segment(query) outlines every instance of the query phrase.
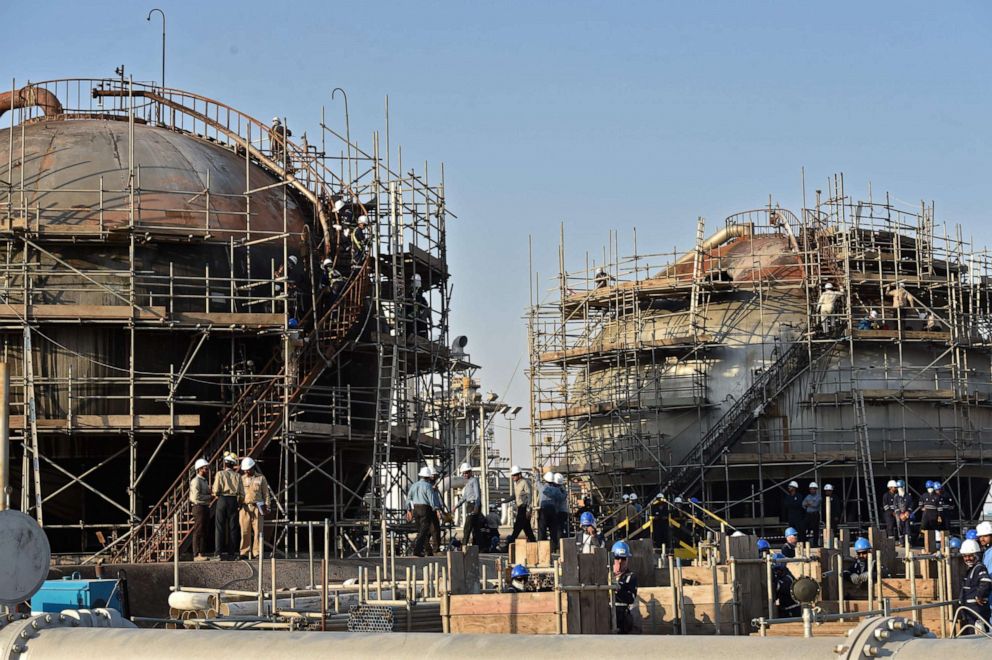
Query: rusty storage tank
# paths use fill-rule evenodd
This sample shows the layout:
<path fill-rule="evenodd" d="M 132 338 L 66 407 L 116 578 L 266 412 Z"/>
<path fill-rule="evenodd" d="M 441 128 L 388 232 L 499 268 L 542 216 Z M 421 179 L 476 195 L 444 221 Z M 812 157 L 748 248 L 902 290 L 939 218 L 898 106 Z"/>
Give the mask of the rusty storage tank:
<path fill-rule="evenodd" d="M 315 216 L 309 202 L 234 142 L 205 136 L 159 115 L 157 123 L 145 120 L 119 99 L 102 107 L 86 100 L 88 81 L 78 81 L 79 93 L 65 106 L 57 94 L 39 86 L 0 95 L 0 116 L 0 146 L 0 229 L 3 235 L 2 317 L 4 355 L 12 367 L 12 434 L 30 444 L 36 434 L 44 484 L 46 521 L 50 534 L 58 534 L 59 524 L 101 523 L 123 513 L 141 518 L 145 492 L 157 496 L 216 422 L 217 406 L 230 398 L 238 373 L 245 379 L 278 350 L 278 330 L 285 326 L 287 312 L 272 274 L 306 251 L 307 221 Z M 99 488 L 63 488 L 88 468 Z M 36 430 L 32 433 L 24 376 L 31 375 L 35 404 Z M 143 466 L 155 455 L 157 469 L 143 475 L 139 488 L 132 488 Z M 24 346 L 31 346 L 31 374 L 24 373 Z M 128 456 L 128 438 L 133 438 L 137 449 Z M 214 402 L 214 407 L 196 407 L 192 402 Z M 13 484 L 21 483 L 15 459 Z"/>

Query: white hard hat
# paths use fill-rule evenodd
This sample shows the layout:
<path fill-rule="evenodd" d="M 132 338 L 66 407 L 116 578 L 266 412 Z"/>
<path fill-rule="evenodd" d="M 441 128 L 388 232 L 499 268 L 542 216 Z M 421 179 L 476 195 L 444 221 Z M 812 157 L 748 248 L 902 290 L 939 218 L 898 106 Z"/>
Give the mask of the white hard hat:
<path fill-rule="evenodd" d="M 322 262 L 322 267 L 328 267 L 333 265 L 333 260 L 329 258 L 325 258 Z"/>
<path fill-rule="evenodd" d="M 466 462 L 467 463 L 462 463 L 459 468 L 459 472 L 461 473 L 470 472 L 472 471 L 472 467 Z"/>
<path fill-rule="evenodd" d="M 636 501 L 638 496 L 637 495 L 636 493 L 631 493 L 629 497 L 631 501 Z"/>
<path fill-rule="evenodd" d="M 825 290 L 829 290 L 833 289 L 833 284 L 829 282 L 827 282 L 824 286 Z"/>
<path fill-rule="evenodd" d="M 959 552 L 963 555 L 974 554 L 979 554 L 981 551 L 978 541 L 974 539 L 968 539 L 962 542 Z"/>
<path fill-rule="evenodd" d="M 279 117 L 277 116 L 276 116 L 272 118 L 272 122 L 275 123 L 277 123 L 281 121 Z"/>
<path fill-rule="evenodd" d="M 518 475 L 522 473 L 521 468 L 517 465 L 513 465 L 510 470 L 510 475 L 513 476 Z"/>
<path fill-rule="evenodd" d="M 896 481 L 894 480 L 889 480 L 887 483 L 887 488 L 896 488 L 898 485 Z"/>
<path fill-rule="evenodd" d="M 339 212 L 343 209 L 346 204 L 343 199 L 339 199 L 334 202 L 333 208 L 335 212 Z"/>
<path fill-rule="evenodd" d="M 255 460 L 250 457 L 245 457 L 241 462 L 241 470 L 250 470 L 254 468 L 256 464 Z"/>
<path fill-rule="evenodd" d="M 202 458 L 200 458 L 195 461 L 194 468 L 196 470 L 198 470 L 209 465 L 208 461 Z"/>
<path fill-rule="evenodd" d="M 797 482 L 795 481 L 790 481 L 788 485 L 789 488 L 798 488 L 799 486 Z"/>
<path fill-rule="evenodd" d="M 739 530 L 737 530 L 730 536 L 735 537 L 742 537 L 747 535 L 743 532 Z"/>
<path fill-rule="evenodd" d="M 877 310 L 870 310 L 869 316 L 873 319 L 878 318 L 878 314 Z"/>
<path fill-rule="evenodd" d="M 823 488 L 824 491 L 830 490 L 831 491 L 835 488 L 830 484 L 828 482 Z"/>
<path fill-rule="evenodd" d="M 808 488 L 811 489 L 818 489 L 819 487 L 817 483 L 818 482 L 812 481 L 814 482 L 810 482 Z"/>
<path fill-rule="evenodd" d="M 361 225 L 362 224 L 367 224 L 368 222 L 368 218 L 367 216 L 363 214 L 363 215 L 359 216 L 357 220 L 357 223 Z"/>
<path fill-rule="evenodd" d="M 298 258 L 294 255 L 290 255 L 288 258 L 289 262 L 295 265 L 298 263 Z"/>
<path fill-rule="evenodd" d="M 543 476 L 543 480 L 548 483 L 553 483 L 554 481 L 554 473 L 549 471 L 550 472 L 545 472 Z"/>
<path fill-rule="evenodd" d="M 976 530 L 976 534 L 979 536 L 988 536 L 992 535 L 992 523 L 987 521 L 983 521 L 977 525 Z"/>
<path fill-rule="evenodd" d="M 422 478 L 429 478 L 433 476 L 433 470 L 430 466 L 421 467 L 417 475 Z"/>
<path fill-rule="evenodd" d="M 630 495 L 626 493 L 625 492 L 622 496 L 623 501 L 629 501 L 630 497 Z"/>
<path fill-rule="evenodd" d="M 677 496 L 674 500 L 674 502 L 678 504 L 683 502 L 682 498 L 679 496 Z"/>
<path fill-rule="evenodd" d="M 565 481 L 564 476 L 560 473 L 555 472 L 553 476 L 554 482 L 555 484 L 559 485 L 563 485 Z"/>

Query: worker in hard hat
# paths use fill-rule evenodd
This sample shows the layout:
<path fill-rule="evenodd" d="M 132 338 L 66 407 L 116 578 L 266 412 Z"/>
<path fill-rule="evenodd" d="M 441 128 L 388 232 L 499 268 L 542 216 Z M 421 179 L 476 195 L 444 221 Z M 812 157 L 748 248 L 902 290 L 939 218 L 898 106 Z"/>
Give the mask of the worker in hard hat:
<path fill-rule="evenodd" d="M 619 521 L 627 520 L 631 522 L 631 528 L 638 513 L 636 506 L 636 494 L 631 493 L 623 494 L 623 512 Z"/>
<path fill-rule="evenodd" d="M 530 581 L 530 573 L 528 568 L 521 564 L 516 564 L 511 570 L 511 576 L 510 584 L 504 589 L 504 593 L 526 593 L 536 591 Z"/>
<path fill-rule="evenodd" d="M 804 530 L 806 534 L 806 539 L 811 543 L 812 547 L 818 547 L 820 540 L 820 515 L 822 500 L 817 482 L 809 482 L 807 495 L 803 499 L 802 504 L 804 512 Z"/>
<path fill-rule="evenodd" d="M 758 540 L 756 545 L 759 553 L 759 557 L 764 558 L 771 550 L 771 545 L 766 539 L 762 538 Z"/>
<path fill-rule="evenodd" d="M 451 509 L 456 510 L 465 505 L 464 522 L 462 540 L 463 545 L 467 546 L 471 544 L 479 546 L 481 525 L 481 509 L 482 501 L 479 480 L 469 463 L 462 463 L 459 470 L 465 482 L 460 498 Z"/>
<path fill-rule="evenodd" d="M 868 539 L 859 536 L 853 545 L 856 556 L 854 564 L 848 569 L 844 570 L 843 574 L 844 578 L 849 580 L 853 585 L 859 586 L 868 582 L 869 578 L 869 573 L 868 566 L 872 548 Z M 879 565 L 874 563 L 871 574 L 873 582 L 877 582 L 879 573 Z"/>
<path fill-rule="evenodd" d="M 831 529 L 835 534 L 841 521 L 842 511 L 843 506 L 832 485 L 828 483 L 823 486 L 821 511 L 824 518 L 826 518 L 827 500 L 830 500 L 829 512 Z"/>
<path fill-rule="evenodd" d="M 772 573 L 772 597 L 778 609 L 778 617 L 798 617 L 802 611 L 800 605 L 795 599 L 792 590 L 795 579 L 787 567 L 786 556 L 778 552 L 773 558 Z"/>
<path fill-rule="evenodd" d="M 633 492 L 630 495 L 629 501 L 631 505 L 634 509 L 636 514 L 640 514 L 643 510 L 642 506 L 638 500 L 638 494 Z"/>
<path fill-rule="evenodd" d="M 287 138 L 292 136 L 292 132 L 284 125 L 279 117 L 273 117 L 271 126 L 268 131 L 271 159 L 280 167 L 288 168 L 288 162 L 284 161 L 286 154 L 286 146 Z"/>
<path fill-rule="evenodd" d="M 787 522 L 788 526 L 797 530 L 799 536 L 805 538 L 803 531 L 805 519 L 805 512 L 803 506 L 803 496 L 798 492 L 799 484 L 793 480 L 788 483 L 782 506 L 782 520 Z"/>
<path fill-rule="evenodd" d="M 212 498 L 208 477 L 209 469 L 209 464 L 204 458 L 197 458 L 194 464 L 195 474 L 190 483 L 189 496 L 193 511 L 192 548 L 194 556 L 194 561 L 204 561 L 208 559 L 205 553 L 206 533 L 209 520 L 209 509 Z"/>
<path fill-rule="evenodd" d="M 942 482 L 936 481 L 933 484 L 936 497 L 937 509 L 937 530 L 946 531 L 949 529 L 949 520 L 955 508 L 955 503 L 953 498 L 946 491 Z"/>
<path fill-rule="evenodd" d="M 817 302 L 820 322 L 822 330 L 824 334 L 829 334 L 833 323 L 833 316 L 837 310 L 837 303 L 844 297 L 840 290 L 835 289 L 832 283 L 826 282 Z"/>
<path fill-rule="evenodd" d="M 530 481 L 524 477 L 523 472 L 519 466 L 513 465 L 510 470 L 511 480 L 511 495 L 505 499 L 504 503 L 514 502 L 516 509 L 513 530 L 507 540 L 509 544 L 517 539 L 520 533 L 524 533 L 526 539 L 531 542 L 536 541 L 531 522 L 531 508 L 533 500 L 533 491 Z"/>
<path fill-rule="evenodd" d="M 664 546 L 670 546 L 669 531 L 669 523 L 670 507 L 666 499 L 662 493 L 658 493 L 656 497 L 650 502 L 650 513 L 652 521 L 652 525 L 651 532 L 653 544 L 656 549 L 660 549 Z"/>
<path fill-rule="evenodd" d="M 961 546 L 960 553 L 967 569 L 961 579 L 958 609 L 956 618 L 961 624 L 960 635 L 981 634 L 985 632 L 984 622 L 988 622 L 990 618 L 990 605 L 989 600 L 992 593 L 992 578 L 986 566 L 981 560 L 982 549 L 976 540 L 965 540 Z"/>
<path fill-rule="evenodd" d="M 948 541 L 947 548 L 950 552 L 951 556 L 952 555 L 959 552 L 962 544 L 962 540 L 957 537 L 951 537 Z"/>
<path fill-rule="evenodd" d="M 367 248 L 369 241 L 368 217 L 365 214 L 358 216 L 357 225 L 350 231 L 352 256 L 352 268 L 358 268 L 364 260 L 367 253 Z"/>
<path fill-rule="evenodd" d="M 558 514 L 561 507 L 560 501 L 564 496 L 561 490 L 554 484 L 554 473 L 548 470 L 543 477 L 543 485 L 540 491 L 538 517 L 538 540 L 551 540 L 552 552 L 557 549 L 560 536 L 560 528 Z"/>
<path fill-rule="evenodd" d="M 613 277 L 609 275 L 603 267 L 601 267 L 596 271 L 595 278 L 595 287 L 598 289 L 607 288 L 614 279 Z"/>
<path fill-rule="evenodd" d="M 558 518 L 559 538 L 563 538 L 569 536 L 569 508 L 567 482 L 561 473 L 556 472 L 554 475 L 554 484 L 561 492 L 562 496 L 558 504 Z"/>
<path fill-rule="evenodd" d="M 575 538 L 579 554 L 593 554 L 596 548 L 605 548 L 605 541 L 603 537 L 597 529 L 595 516 L 590 512 L 584 512 L 580 517 L 580 530 Z"/>
<path fill-rule="evenodd" d="M 217 500 L 215 511 L 215 549 L 218 559 L 226 560 L 236 558 L 239 538 L 239 526 L 238 513 L 245 494 L 242 479 L 236 470 L 238 462 L 235 453 L 226 451 L 223 457 L 223 469 L 216 472 L 211 492 Z"/>
<path fill-rule="evenodd" d="M 262 522 L 271 504 L 271 498 L 270 489 L 266 479 L 257 469 L 255 459 L 246 456 L 241 462 L 241 477 L 244 489 L 244 501 L 239 515 L 241 534 L 240 559 L 249 559 L 261 556 L 262 542 Z"/>
<path fill-rule="evenodd" d="M 992 522 L 987 521 L 983 521 L 977 525 L 975 531 L 976 539 L 983 552 L 981 560 L 992 575 Z"/>
<path fill-rule="evenodd" d="M 419 479 L 410 486 L 406 498 L 406 521 L 416 523 L 417 534 L 414 545 L 413 554 L 419 557 L 425 556 L 425 547 L 433 529 L 433 521 L 436 520 L 434 490 L 432 480 L 435 473 L 431 466 L 421 467 L 418 473 Z"/>
<path fill-rule="evenodd" d="M 799 533 L 797 529 L 793 527 L 785 528 L 784 534 L 785 538 L 785 542 L 781 548 L 780 554 L 788 558 L 794 558 L 796 555 L 796 549 L 799 538 Z"/>
<path fill-rule="evenodd" d="M 634 631 L 632 610 L 636 609 L 636 601 L 638 584 L 636 575 L 629 570 L 629 560 L 632 555 L 629 545 L 623 541 L 618 541 L 610 548 L 613 559 L 613 574 L 617 584 L 617 590 L 614 598 L 615 608 L 614 606 L 617 634 L 629 634 Z"/>
<path fill-rule="evenodd" d="M 887 492 L 882 495 L 882 510 L 887 536 L 892 539 L 895 535 L 896 525 L 895 498 L 898 493 L 898 482 L 890 479 L 887 483 Z"/>
<path fill-rule="evenodd" d="M 900 540 L 911 536 L 911 523 L 914 510 L 912 496 L 906 488 L 903 480 L 897 480 L 897 491 L 893 498 L 893 505 L 897 536 Z"/>

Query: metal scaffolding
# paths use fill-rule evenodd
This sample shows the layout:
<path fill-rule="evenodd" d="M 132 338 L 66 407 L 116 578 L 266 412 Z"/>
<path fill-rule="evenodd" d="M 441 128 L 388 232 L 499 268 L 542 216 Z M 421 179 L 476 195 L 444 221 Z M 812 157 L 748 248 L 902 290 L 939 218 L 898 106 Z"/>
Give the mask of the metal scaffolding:
<path fill-rule="evenodd" d="M 375 131 L 367 149 L 320 120 L 318 141 L 292 140 L 285 123 L 269 126 L 225 104 L 188 92 L 119 79 L 61 79 L 14 88 L 11 95 L 28 101 L 11 109 L 0 173 L 0 281 L 3 285 L 0 318 L 5 360 L 11 363 L 11 437 L 22 463 L 15 500 L 51 532 L 56 550 L 111 556 L 115 560 L 162 560 L 171 557 L 174 533 L 184 540 L 190 530 L 186 492 L 196 457 L 216 461 L 225 450 L 258 458 L 278 499 L 270 546 L 289 555 L 297 551 L 306 521 L 331 521 L 338 555 L 376 552 L 402 512 L 388 505 L 386 493 L 404 487 L 425 455 L 442 464 L 450 461 L 449 405 L 452 362 L 448 346 L 449 289 L 445 225 L 454 216 L 445 208 L 444 170 L 412 169 L 389 151 L 388 106 L 384 139 Z M 41 129 L 96 121 L 111 137 L 118 168 L 46 188 L 47 161 L 58 149 L 36 154 L 29 145 Z M 160 158 L 175 148 L 209 163 L 202 171 L 171 170 Z M 87 145 L 74 145 L 74 163 L 86 163 Z M 85 345 L 72 327 L 91 337 Z"/>
<path fill-rule="evenodd" d="M 567 271 L 563 233 L 557 275 L 547 294 L 532 293 L 529 328 L 532 447 L 535 466 L 550 466 L 584 481 L 607 506 L 619 505 L 621 492 L 702 497 L 714 511 L 757 529 L 777 524 L 778 504 L 773 496 L 790 480 L 836 481 L 846 517 L 853 523 L 877 520 L 872 495 L 890 478 L 934 478 L 951 484 L 961 521 L 978 518 L 989 487 L 984 465 L 991 441 L 990 294 L 991 258 L 964 239 L 962 229 L 937 223 L 932 202 L 910 209 L 888 198 L 856 200 L 846 194 L 840 175 L 798 216 L 773 204 L 734 215 L 708 240 L 700 218 L 695 247 L 684 253 L 640 254 L 620 258 L 614 236 L 602 262 Z M 836 292 L 832 310 L 823 305 L 827 291 Z"/>

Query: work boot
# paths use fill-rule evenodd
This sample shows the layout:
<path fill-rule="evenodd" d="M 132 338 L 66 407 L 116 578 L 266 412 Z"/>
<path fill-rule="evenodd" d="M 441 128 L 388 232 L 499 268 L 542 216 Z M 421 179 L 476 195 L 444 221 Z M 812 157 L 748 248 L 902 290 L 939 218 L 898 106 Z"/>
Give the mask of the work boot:
<path fill-rule="evenodd" d="M 208 561 L 209 559 L 210 558 L 204 555 L 200 554 L 194 557 L 194 562 Z"/>

